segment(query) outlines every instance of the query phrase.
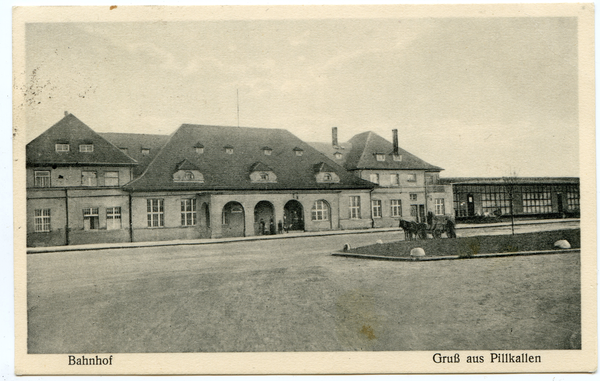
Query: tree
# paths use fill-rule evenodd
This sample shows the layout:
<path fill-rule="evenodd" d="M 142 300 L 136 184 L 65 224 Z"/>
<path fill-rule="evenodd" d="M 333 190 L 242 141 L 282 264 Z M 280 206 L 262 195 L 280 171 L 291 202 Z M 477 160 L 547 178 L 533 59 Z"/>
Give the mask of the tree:
<path fill-rule="evenodd" d="M 518 180 L 518 176 L 515 171 L 511 171 L 511 173 L 507 176 L 503 176 L 503 180 L 505 192 L 509 198 L 509 204 L 511 220 L 511 232 L 514 236 L 514 214 L 513 210 L 514 196 L 516 187 Z"/>

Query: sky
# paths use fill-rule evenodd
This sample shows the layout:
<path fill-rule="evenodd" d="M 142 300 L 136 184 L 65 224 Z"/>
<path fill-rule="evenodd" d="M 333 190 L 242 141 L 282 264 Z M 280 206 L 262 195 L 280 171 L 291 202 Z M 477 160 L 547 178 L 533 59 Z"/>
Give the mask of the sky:
<path fill-rule="evenodd" d="M 27 114 L 27 138 L 28 142 L 61 119 L 67 110 L 98 132 L 129 132 L 170 134 L 183 123 L 235 126 L 239 126 L 287 129 L 305 141 L 331 141 L 331 127 L 338 127 L 340 141 L 349 140 L 353 135 L 370 130 L 391 141 L 392 129 L 398 129 L 400 147 L 443 169 L 442 176 L 579 176 L 577 19 L 573 18 L 460 18 L 244 20 L 135 23 L 39 23 L 26 26 Z"/>

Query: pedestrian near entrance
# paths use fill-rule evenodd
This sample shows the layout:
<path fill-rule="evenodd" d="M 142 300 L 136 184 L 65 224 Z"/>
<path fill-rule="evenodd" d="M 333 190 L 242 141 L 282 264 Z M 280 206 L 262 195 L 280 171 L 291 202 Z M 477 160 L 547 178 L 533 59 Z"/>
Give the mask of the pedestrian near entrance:
<path fill-rule="evenodd" d="M 271 218 L 270 221 L 270 226 L 269 224 L 270 232 L 271 235 L 275 235 L 276 233 L 275 226 L 273 218 Z"/>

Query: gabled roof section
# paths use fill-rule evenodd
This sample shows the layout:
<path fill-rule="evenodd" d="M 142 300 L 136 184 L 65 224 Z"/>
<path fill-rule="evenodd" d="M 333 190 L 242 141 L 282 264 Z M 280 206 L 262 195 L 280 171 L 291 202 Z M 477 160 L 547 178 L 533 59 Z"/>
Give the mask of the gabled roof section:
<path fill-rule="evenodd" d="M 336 170 L 330 165 L 324 162 L 319 162 L 321 163 L 316 164 L 313 166 L 314 170 L 315 173 L 326 172 L 336 172 Z"/>
<path fill-rule="evenodd" d="M 147 134 L 125 133 L 98 133 L 103 137 L 120 149 L 127 149 L 127 155 L 131 157 L 137 161 L 139 165 L 133 169 L 134 178 L 142 174 L 148 165 L 153 159 L 168 140 L 169 135 Z M 142 154 L 142 148 L 150 150 L 149 154 Z"/>
<path fill-rule="evenodd" d="M 398 154 L 402 156 L 402 161 L 394 161 L 392 156 L 393 150 L 393 144 L 372 131 L 368 131 L 357 135 L 350 139 L 351 149 L 346 155 L 347 156 L 344 165 L 347 170 L 366 169 L 395 169 L 418 170 L 440 171 L 443 169 L 430 164 L 401 148 L 398 148 Z M 375 154 L 386 154 L 385 161 L 377 161 Z"/>
<path fill-rule="evenodd" d="M 177 190 L 181 189 L 202 191 L 237 190 L 347 189 L 372 189 L 375 185 L 359 178 L 335 163 L 285 129 L 231 127 L 184 124 L 178 128 L 141 176 L 124 187 L 133 190 Z M 191 184 L 171 181 L 171 174 L 174 167 L 185 159 L 195 165 L 204 177 L 204 184 Z M 328 184 L 317 183 L 313 166 L 323 161 L 333 168 L 340 178 L 340 183 Z M 248 175 L 249 168 L 270 168 L 277 177 L 277 182 L 269 183 L 255 183 Z M 199 141 L 204 145 L 204 153 L 200 155 L 196 154 L 193 145 Z M 236 148 L 233 154 L 227 154 L 222 148 L 228 144 Z M 266 146 L 273 148 L 272 155 L 264 155 L 261 148 Z M 305 153 L 300 157 L 293 152 L 296 147 L 302 149 Z"/>
<path fill-rule="evenodd" d="M 250 169 L 251 172 L 260 171 L 265 171 L 265 172 L 269 171 L 273 171 L 270 167 L 265 164 L 261 162 L 257 162 L 253 164 Z"/>
<path fill-rule="evenodd" d="M 26 145 L 26 159 L 27 165 L 97 165 L 120 166 L 137 166 L 136 160 L 124 153 L 109 141 L 82 122 L 72 114 L 67 114 L 62 119 Z M 69 150 L 65 152 L 56 152 L 55 144 L 69 144 Z M 79 144 L 93 144 L 93 150 L 89 152 L 80 152 Z"/>
<path fill-rule="evenodd" d="M 176 170 L 199 170 L 199 168 L 197 166 L 186 159 L 185 159 L 176 165 Z"/>

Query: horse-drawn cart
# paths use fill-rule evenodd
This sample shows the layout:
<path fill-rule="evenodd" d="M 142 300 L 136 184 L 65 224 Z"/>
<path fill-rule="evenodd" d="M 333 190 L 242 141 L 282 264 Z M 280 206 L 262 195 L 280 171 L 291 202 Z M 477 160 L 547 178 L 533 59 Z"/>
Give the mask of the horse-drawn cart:
<path fill-rule="evenodd" d="M 448 238 L 456 238 L 455 225 L 453 219 L 447 216 L 436 216 L 430 211 L 427 216 L 427 223 L 421 223 L 413 221 L 408 221 L 400 219 L 399 227 L 403 229 L 405 233 L 406 240 L 421 239 L 427 239 L 430 233 L 433 239 L 441 238 L 444 232 Z"/>

